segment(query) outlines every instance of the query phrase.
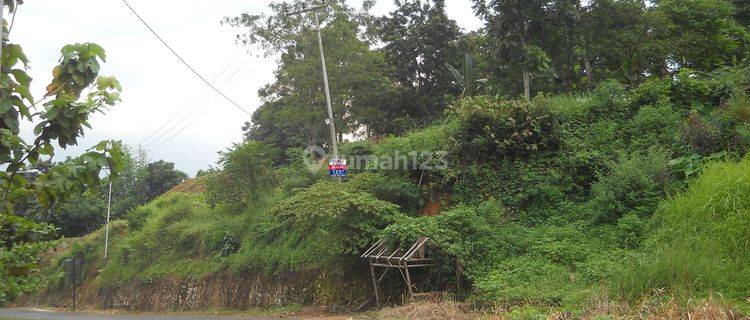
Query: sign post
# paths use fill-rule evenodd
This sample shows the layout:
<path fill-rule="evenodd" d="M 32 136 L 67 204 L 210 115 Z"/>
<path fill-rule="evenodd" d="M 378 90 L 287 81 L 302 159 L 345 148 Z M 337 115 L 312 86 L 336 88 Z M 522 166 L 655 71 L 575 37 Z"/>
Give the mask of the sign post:
<path fill-rule="evenodd" d="M 72 306 L 73 312 L 76 308 L 77 292 L 77 287 L 79 283 L 82 279 L 83 267 L 83 257 L 72 257 L 74 258 L 65 259 L 63 262 L 67 281 L 72 284 Z"/>

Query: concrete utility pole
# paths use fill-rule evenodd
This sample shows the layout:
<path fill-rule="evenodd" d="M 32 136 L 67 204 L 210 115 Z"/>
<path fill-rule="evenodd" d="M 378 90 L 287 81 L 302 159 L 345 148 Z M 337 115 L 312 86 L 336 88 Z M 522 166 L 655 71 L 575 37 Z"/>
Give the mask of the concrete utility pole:
<path fill-rule="evenodd" d="M 4 26 L 2 26 L 2 22 L 4 18 L 4 12 L 5 0 L 0 0 L 0 70 L 2 67 L 2 59 L 4 39 Z"/>
<path fill-rule="evenodd" d="M 331 98 L 329 84 L 326 62 L 321 33 L 321 26 L 320 24 L 318 10 L 328 8 L 324 0 L 323 0 L 321 6 L 289 13 L 286 15 L 297 15 L 309 12 L 314 12 L 316 25 L 317 36 L 319 47 L 322 71 L 323 75 L 325 94 L 326 96 L 327 108 L 333 153 L 333 158 L 338 159 L 339 157 L 335 125 L 333 115 Z"/>
<path fill-rule="evenodd" d="M 106 262 L 108 255 L 109 230 L 110 228 L 111 205 L 112 188 L 111 173 L 110 176 L 108 196 L 107 215 L 105 230 L 105 237 L 104 258 Z"/>

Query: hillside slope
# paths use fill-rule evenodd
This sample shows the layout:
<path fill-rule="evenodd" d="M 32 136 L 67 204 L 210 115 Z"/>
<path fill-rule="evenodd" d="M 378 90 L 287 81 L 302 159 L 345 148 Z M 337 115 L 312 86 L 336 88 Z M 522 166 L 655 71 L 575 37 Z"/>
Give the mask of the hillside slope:
<path fill-rule="evenodd" d="M 356 309 L 372 297 L 368 267 L 357 255 L 380 237 L 395 243 L 408 243 L 421 236 L 432 237 L 444 259 L 437 271 L 448 284 L 464 278 L 469 286 L 452 294 L 483 305 L 529 305 L 582 315 L 606 298 L 627 304 L 664 287 L 662 298 L 706 298 L 710 292 L 721 293 L 728 301 L 741 303 L 748 288 L 742 264 L 747 256 L 741 231 L 724 233 L 726 239 L 738 242 L 715 256 L 697 254 L 678 256 L 664 254 L 669 251 L 708 250 L 721 242 L 708 227 L 698 238 L 686 235 L 695 225 L 677 225 L 683 212 L 694 214 L 691 224 L 706 220 L 700 211 L 686 209 L 713 204 L 726 220 L 710 219 L 719 228 L 742 228 L 735 218 L 744 217 L 746 179 L 740 174 L 749 161 L 738 162 L 750 146 L 750 102 L 746 88 L 750 81 L 749 68 L 732 68 L 705 75 L 685 70 L 673 79 L 652 80 L 630 90 L 615 82 L 604 82 L 590 95 L 537 96 L 531 103 L 482 97 L 457 100 L 440 123 L 411 133 L 374 142 L 352 142 L 341 147 L 344 155 L 369 157 L 365 168 L 353 168 L 350 177 L 340 184 L 308 172 L 296 152 L 267 171 L 262 142 L 247 142 L 228 158 L 251 161 L 255 165 L 231 167 L 233 180 L 219 173 L 206 179 L 205 193 L 171 192 L 128 214 L 127 232 L 113 243 L 111 260 L 102 266 L 97 244 L 82 244 L 73 250 L 89 257 L 86 300 L 90 305 L 141 310 L 183 310 L 301 304 L 337 305 Z M 421 158 L 428 152 L 445 155 L 448 167 L 430 171 L 418 165 L 437 158 Z M 404 287 L 394 274 L 385 290 L 392 302 L 401 302 Z M 433 217 L 420 216 L 427 204 L 440 202 L 441 213 Z M 688 258 L 696 268 L 665 277 Z M 51 284 L 40 296 L 52 296 L 64 288 L 60 282 Z M 401 168 L 387 160 L 415 152 Z M 714 259 L 733 259 L 732 268 L 717 269 Z M 702 189 L 726 190 L 725 197 L 701 195 Z M 708 166 L 718 160 L 728 164 Z M 659 245 L 682 244 L 679 248 Z M 699 278 L 708 273 L 715 278 Z"/>

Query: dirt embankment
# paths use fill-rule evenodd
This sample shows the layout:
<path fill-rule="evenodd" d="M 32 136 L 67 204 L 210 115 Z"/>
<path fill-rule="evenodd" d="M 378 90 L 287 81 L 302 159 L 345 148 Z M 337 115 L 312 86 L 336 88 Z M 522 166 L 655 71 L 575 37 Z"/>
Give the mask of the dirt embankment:
<path fill-rule="evenodd" d="M 169 311 L 226 310 L 240 310 L 290 305 L 306 305 L 325 304 L 329 294 L 322 289 L 319 275 L 292 273 L 272 276 L 261 273 L 236 274 L 225 272 L 220 274 L 208 276 L 201 279 L 160 279 L 146 282 L 137 281 L 114 287 L 99 286 L 97 280 L 87 282 L 77 291 L 79 307 L 91 309 L 117 309 L 131 311 L 150 311 L 154 312 Z M 72 286 L 66 285 L 58 289 L 46 289 L 36 295 L 22 297 L 15 301 L 15 306 L 48 306 L 60 308 L 69 308 L 72 302 Z"/>

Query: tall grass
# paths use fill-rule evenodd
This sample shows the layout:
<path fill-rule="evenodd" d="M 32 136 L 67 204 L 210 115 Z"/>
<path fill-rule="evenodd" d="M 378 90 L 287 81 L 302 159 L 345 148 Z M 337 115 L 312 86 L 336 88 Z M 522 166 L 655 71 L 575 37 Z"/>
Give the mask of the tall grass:
<path fill-rule="evenodd" d="M 612 289 L 632 299 L 654 289 L 664 288 L 679 296 L 686 297 L 706 295 L 710 292 L 717 292 L 728 298 L 744 300 L 750 290 L 750 157 L 738 162 L 718 162 L 710 165 L 698 179 L 692 182 L 685 192 L 664 201 L 654 217 L 654 234 L 647 241 L 643 252 L 634 255 L 633 259 L 624 265 Z"/>

